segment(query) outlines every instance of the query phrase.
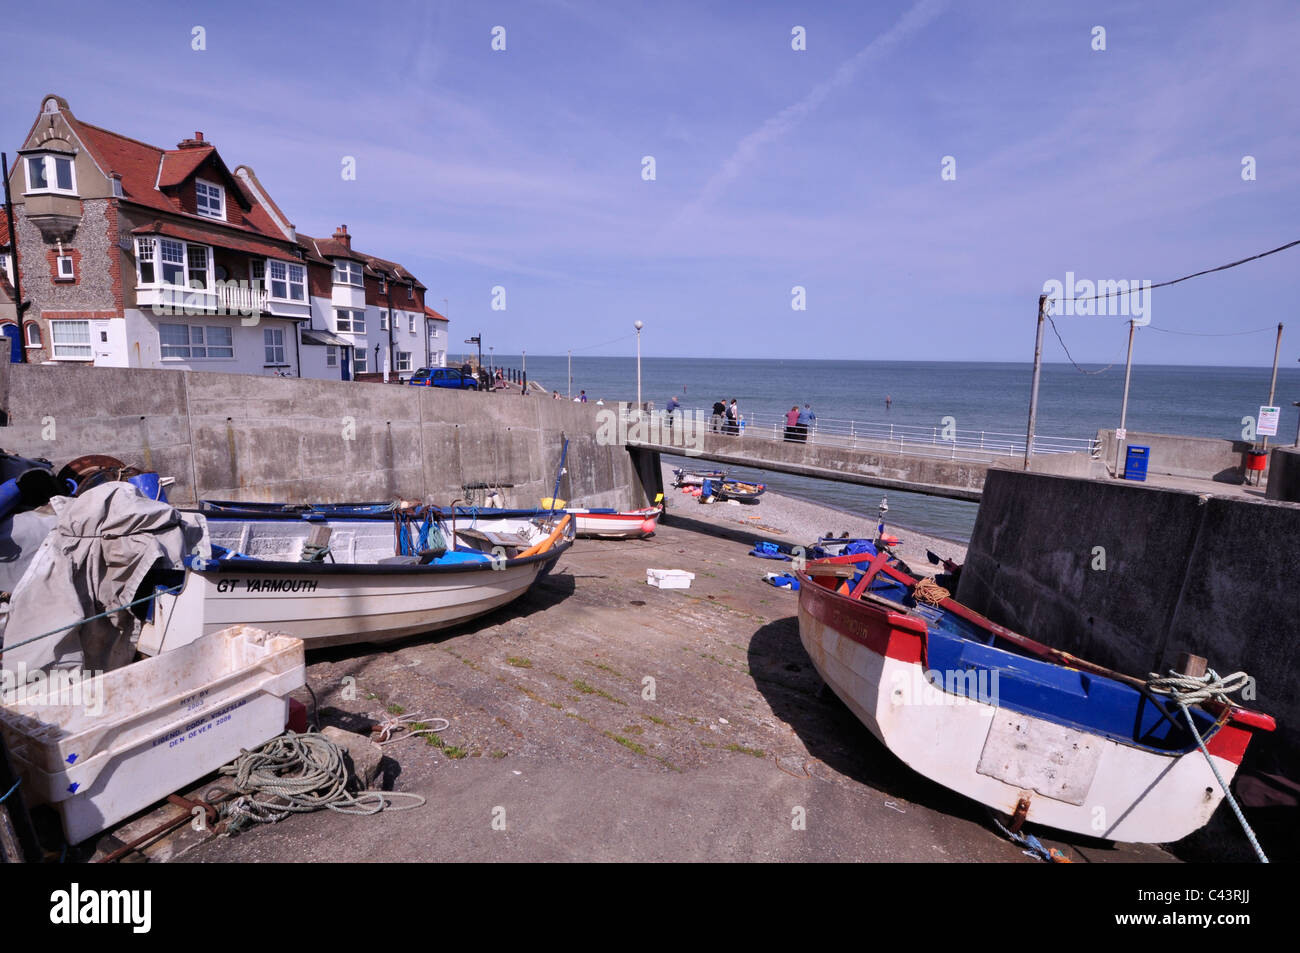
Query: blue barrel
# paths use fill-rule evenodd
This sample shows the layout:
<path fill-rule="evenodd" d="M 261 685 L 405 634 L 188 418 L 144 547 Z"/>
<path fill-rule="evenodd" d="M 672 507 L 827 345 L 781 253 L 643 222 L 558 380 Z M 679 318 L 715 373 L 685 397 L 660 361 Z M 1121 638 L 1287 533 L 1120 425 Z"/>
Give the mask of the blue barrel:
<path fill-rule="evenodd" d="M 1145 482 L 1147 475 L 1150 450 L 1149 446 L 1139 446 L 1131 445 L 1126 448 L 1126 458 L 1124 474 L 1124 479 Z"/>
<path fill-rule="evenodd" d="M 168 503 L 165 493 L 161 487 L 159 475 L 155 472 L 146 472 L 130 478 L 126 481 L 137 487 L 143 495 L 152 500 L 157 500 Z"/>

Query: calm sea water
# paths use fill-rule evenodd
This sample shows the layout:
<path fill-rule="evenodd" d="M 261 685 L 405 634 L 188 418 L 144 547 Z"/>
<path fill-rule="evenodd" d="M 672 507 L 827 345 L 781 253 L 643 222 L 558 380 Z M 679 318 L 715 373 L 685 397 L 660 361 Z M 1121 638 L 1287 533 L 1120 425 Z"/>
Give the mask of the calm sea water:
<path fill-rule="evenodd" d="M 1032 371 L 1029 363 L 890 362 L 642 358 L 642 397 L 661 408 L 673 394 L 689 409 L 708 410 L 715 400 L 735 398 L 742 414 L 778 414 L 809 401 L 819 417 L 934 427 L 951 415 L 959 429 L 1025 433 Z M 1241 439 L 1243 417 L 1256 415 L 1268 397 L 1271 368 L 1134 365 L 1127 420 L 1128 430 Z M 1124 370 L 1122 363 L 1101 374 L 1084 375 L 1068 364 L 1047 364 L 1041 373 L 1038 435 L 1084 438 L 1119 424 Z M 890 491 L 889 518 L 900 526 L 964 541 L 972 530 L 977 505 Z M 636 400 L 636 357 L 573 357 L 573 395 L 585 388 L 590 400 Z M 872 516 L 884 491 L 774 473 L 748 472 L 773 490 Z M 1274 402 L 1283 408 L 1277 441 L 1289 445 L 1296 437 L 1300 368 L 1282 366 Z M 527 356 L 529 378 L 567 396 L 567 357 Z M 506 365 L 519 368 L 519 359 L 511 358 Z M 892 407 L 885 409 L 885 395 L 892 396 Z"/>

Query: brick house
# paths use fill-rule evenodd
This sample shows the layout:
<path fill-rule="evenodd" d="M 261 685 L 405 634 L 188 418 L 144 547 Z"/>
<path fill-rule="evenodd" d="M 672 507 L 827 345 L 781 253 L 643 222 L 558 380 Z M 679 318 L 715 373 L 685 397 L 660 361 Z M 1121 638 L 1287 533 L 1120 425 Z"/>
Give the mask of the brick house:
<path fill-rule="evenodd" d="M 372 261 L 401 274 L 412 287 L 407 309 L 424 317 L 423 286 L 394 264 L 351 254 L 348 242 L 321 243 L 301 235 L 246 165 L 230 170 L 214 146 L 197 133 L 168 151 L 78 120 L 61 97 L 48 95 L 10 173 L 24 298 L 32 303 L 20 329 L 26 360 L 349 379 L 347 347 L 370 346 L 338 333 L 338 312 L 370 304 L 369 281 L 358 297 L 344 293 L 337 277 L 354 278 L 349 259 L 370 271 L 377 305 L 382 273 Z M 4 322 L 4 288 L 0 286 L 0 325 Z"/>

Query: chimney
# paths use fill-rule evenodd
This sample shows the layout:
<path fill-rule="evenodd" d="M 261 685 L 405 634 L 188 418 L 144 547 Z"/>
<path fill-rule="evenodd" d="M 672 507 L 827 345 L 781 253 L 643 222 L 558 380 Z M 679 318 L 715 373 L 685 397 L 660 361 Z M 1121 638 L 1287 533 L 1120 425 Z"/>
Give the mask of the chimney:
<path fill-rule="evenodd" d="M 346 224 L 339 226 L 334 233 L 333 238 L 350 251 L 351 249 L 351 237 L 347 230 Z"/>
<path fill-rule="evenodd" d="M 297 241 L 297 237 L 296 226 L 292 223 L 288 223 L 287 227 L 289 240 L 296 243 Z"/>
<path fill-rule="evenodd" d="M 209 145 L 205 142 L 203 133 L 200 131 L 196 131 L 193 139 L 185 139 L 178 143 L 177 148 L 181 149 L 200 148 Z"/>

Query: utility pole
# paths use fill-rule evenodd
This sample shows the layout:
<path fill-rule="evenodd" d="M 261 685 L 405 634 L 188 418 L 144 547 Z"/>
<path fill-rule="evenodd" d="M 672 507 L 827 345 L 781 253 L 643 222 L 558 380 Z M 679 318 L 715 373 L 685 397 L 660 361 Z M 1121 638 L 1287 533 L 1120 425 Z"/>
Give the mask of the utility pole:
<path fill-rule="evenodd" d="M 30 306 L 30 302 L 24 302 L 21 289 L 21 279 L 18 258 L 18 246 L 16 241 L 15 220 L 9 182 L 9 170 L 7 162 L 7 153 L 0 153 L 0 168 L 3 174 L 4 197 L 8 226 L 8 236 L 15 303 L 15 315 L 20 337 L 20 355 L 22 362 L 26 363 L 26 340 L 23 319 L 24 313 Z"/>
<path fill-rule="evenodd" d="M 1030 402 L 1024 463 L 1024 469 L 1028 469 L 1033 446 L 1036 423 L 1041 364 L 1042 345 L 1047 304 L 1048 299 L 1046 294 L 1041 294 L 1039 300 Z"/>
<path fill-rule="evenodd" d="M 1275 396 L 1275 392 L 1282 335 L 1284 325 L 1280 322 L 1277 327 L 1277 335 L 1270 388 L 1268 406 L 1272 407 Z M 1268 438 L 1266 435 L 1261 438 L 1261 450 L 1267 448 Z"/>
<path fill-rule="evenodd" d="M 1120 422 L 1119 429 L 1116 434 L 1116 457 L 1115 472 L 1118 477 L 1120 472 L 1121 441 L 1126 441 L 1126 415 L 1129 396 L 1132 359 L 1135 325 L 1135 321 L 1131 319 L 1130 323 L 1124 387 Z"/>

